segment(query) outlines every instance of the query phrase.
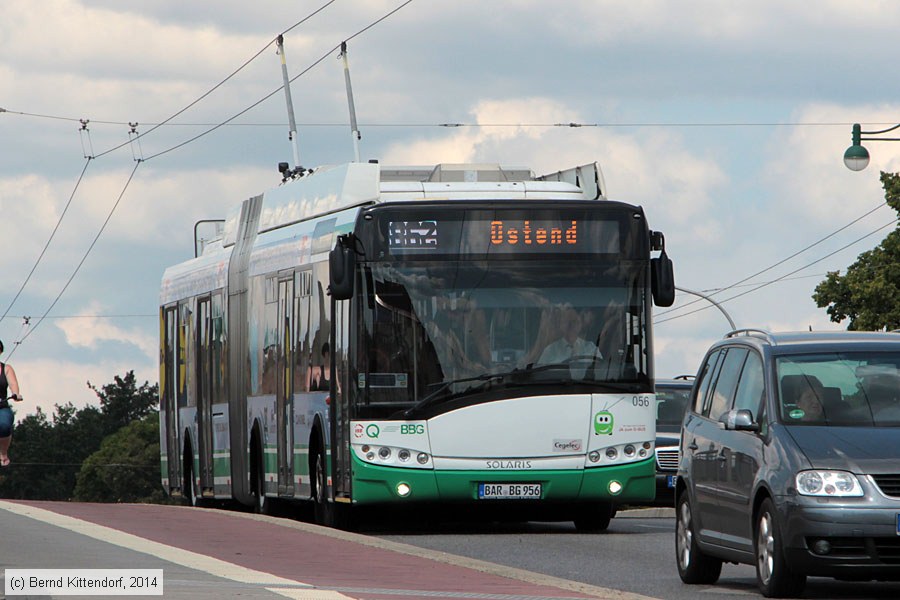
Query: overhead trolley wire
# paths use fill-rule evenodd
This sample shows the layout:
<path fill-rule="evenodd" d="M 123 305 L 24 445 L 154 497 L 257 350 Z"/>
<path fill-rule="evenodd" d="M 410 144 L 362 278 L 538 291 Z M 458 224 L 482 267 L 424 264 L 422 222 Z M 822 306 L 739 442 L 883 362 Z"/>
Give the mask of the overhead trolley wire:
<path fill-rule="evenodd" d="M 751 289 L 722 300 L 717 301 L 721 304 L 736 299 L 783 280 L 822 261 L 835 255 L 869 237 L 888 227 L 896 224 L 900 218 L 895 218 L 890 222 L 847 244 L 820 258 L 782 276 L 773 280 L 763 283 Z M 694 314 L 708 309 L 712 307 L 711 305 L 706 305 L 689 312 L 677 315 L 664 319 L 654 321 L 654 324 L 658 324 Z"/>
<path fill-rule="evenodd" d="M 727 291 L 742 284 L 785 263 L 836 235 L 883 207 L 887 205 L 886 201 L 881 203 L 864 214 L 822 238 L 789 256 L 755 273 L 725 287 L 717 289 L 709 295 L 713 296 Z M 678 307 L 661 312 L 657 316 L 664 316 L 671 313 L 680 311 L 691 305 L 702 301 L 702 299 L 694 299 Z M 765 284 L 777 282 L 784 278 L 779 278 Z M 852 243 L 856 243 L 869 236 L 867 235 Z M 694 314 L 691 312 L 685 314 Z"/>
<path fill-rule="evenodd" d="M 135 165 L 125 185 L 103 224 L 75 269 L 57 296 L 34 326 L 27 331 L 24 336 L 17 340 L 7 359 L 13 355 L 18 347 L 23 343 L 46 317 L 60 299 L 72 282 L 105 229 L 131 182 L 137 169 L 141 163 L 184 146 L 211 132 L 244 113 L 283 89 L 282 85 L 271 94 L 242 111 L 230 119 L 193 138 L 168 149 L 148 157 L 135 160 Z M 205 93 L 161 123 L 138 135 L 121 144 L 92 157 L 87 157 L 89 162 L 93 158 L 104 156 L 124 146 L 130 144 L 172 120 L 194 106 L 220 87 L 262 54 L 266 49 L 273 44 L 272 40 L 227 77 Z M 345 42 L 355 38 L 391 16 L 412 2 L 411 0 L 405 2 L 349 37 Z M 289 32 L 336 1 L 330 0 L 321 7 L 287 29 L 284 33 Z M 291 80 L 296 80 L 322 61 L 340 47 L 339 43 L 306 69 Z M 128 122 L 133 131 L 137 123 Z M 0 108 L 0 112 L 11 112 L 4 109 Z M 41 254 L 41 258 L 46 250 L 46 246 Z M 25 284 L 16 296 L 17 299 Z M 4 315 L 11 309 L 11 304 Z M 84 120 L 79 120 L 83 124 Z M 27 321 L 23 326 L 27 326 Z M 72 196 L 69 201 L 71 204 Z M 37 262 L 40 263 L 40 257 Z M 66 208 L 68 210 L 68 202 Z M 80 176 L 79 185 L 81 180 Z"/>
<path fill-rule="evenodd" d="M 22 343 L 28 338 L 47 316 L 63 295 L 77 274 L 107 226 L 130 184 L 138 167 L 142 164 L 143 160 L 137 160 L 132 171 L 127 180 L 117 199 L 84 255 L 69 278 L 56 297 L 44 313 L 30 329 L 19 339 L 15 343 L 14 347 L 8 356 L 7 360 L 11 357 Z"/>
<path fill-rule="evenodd" d="M 133 137 L 129 136 L 130 140 L 94 156 L 89 156 L 72 192 L 50 236 L 35 263 L 13 299 L 0 317 L 0 323 L 5 318 L 26 287 L 45 254 L 71 204 L 76 192 L 79 188 L 90 161 L 94 158 L 101 157 L 136 141 L 175 118 L 197 104 L 233 77 L 263 53 L 272 44 L 271 40 L 267 45 L 262 48 L 252 57 L 246 61 L 229 75 L 205 93 L 165 120 L 146 131 Z M 46 317 L 58 301 L 78 272 L 112 216 L 141 161 L 137 160 L 133 171 L 113 208 L 79 264 L 59 294 L 44 314 L 28 332 L 17 341 L 9 356 L 13 354 L 15 350 Z M 330 0 L 321 7 L 290 27 L 286 31 L 292 30 L 337 0 Z M 84 119 L 78 119 L 84 129 L 85 123 Z M 134 130 L 136 123 L 127 123 Z M 1 108 L 0 112 L 12 112 Z M 31 115 L 45 117 L 47 115 Z"/>
<path fill-rule="evenodd" d="M 99 157 L 119 149 L 147 135 L 176 118 L 203 100 L 235 76 L 255 60 L 274 43 L 274 38 L 230 74 L 203 94 L 163 121 L 152 126 L 146 131 L 125 142 L 107 150 L 97 155 Z M 305 22 L 335 2 L 337 0 L 330 0 L 323 5 L 287 29 L 286 32 L 292 30 Z M 133 125 L 129 121 L 128 125 Z"/>
<path fill-rule="evenodd" d="M 148 157 L 148 160 L 168 153 L 193 142 L 222 127 L 261 104 L 284 89 L 282 85 L 252 104 L 222 122 L 215 125 L 191 138 Z M 352 40 L 388 18 L 412 2 L 414 0 L 407 0 L 405 2 L 344 40 L 343 43 Z M 341 44 L 337 44 L 295 76 L 288 81 L 291 83 L 303 76 L 335 52 L 341 48 Z"/>
<path fill-rule="evenodd" d="M 735 122 L 552 122 L 480 123 L 458 122 L 415 122 L 411 123 L 389 122 L 359 122 L 360 126 L 376 128 L 380 127 L 391 128 L 464 128 L 503 127 L 517 128 L 524 127 L 602 128 L 722 128 L 763 127 L 842 127 L 854 125 L 850 122 L 816 122 L 806 121 L 784 122 Z M 0 113 L 48 119 L 79 122 L 80 118 L 34 113 L 0 108 Z M 156 127 L 165 125 L 172 127 L 212 127 L 217 123 L 170 123 L 171 119 L 184 112 L 183 110 L 162 122 L 145 122 L 144 125 Z M 284 123 L 264 122 L 251 122 L 233 123 L 229 122 L 225 124 L 234 127 L 283 127 Z M 347 127 L 347 122 L 297 122 L 298 127 Z M 130 122 L 113 120 L 91 119 L 92 124 L 128 126 Z M 881 126 L 887 123 L 860 123 L 864 126 Z M 247 64 L 259 56 L 272 42 L 251 58 Z M 285 33 L 294 28 L 290 27 Z"/>
<path fill-rule="evenodd" d="M 50 244 L 55 236 L 82 181 L 85 173 L 92 159 L 88 158 L 85 163 L 84 167 L 54 228 L 44 246 L 40 254 L 16 294 L 0 317 L 0 323 L 5 318 L 19 297 L 31 278 L 44 256 Z"/>

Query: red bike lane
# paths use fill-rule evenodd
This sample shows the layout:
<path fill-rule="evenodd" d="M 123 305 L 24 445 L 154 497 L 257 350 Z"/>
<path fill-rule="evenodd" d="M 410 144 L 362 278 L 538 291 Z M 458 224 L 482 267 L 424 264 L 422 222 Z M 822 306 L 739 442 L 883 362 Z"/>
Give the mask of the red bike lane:
<path fill-rule="evenodd" d="M 502 600 L 601 598 L 634 599 L 635 595 L 487 563 L 291 520 L 229 511 L 176 506 L 135 504 L 100 504 L 32 501 L 13 501 L 21 504 L 95 524 L 134 536 L 236 565 L 309 586 L 316 590 L 332 590 L 351 598 L 488 598 Z"/>

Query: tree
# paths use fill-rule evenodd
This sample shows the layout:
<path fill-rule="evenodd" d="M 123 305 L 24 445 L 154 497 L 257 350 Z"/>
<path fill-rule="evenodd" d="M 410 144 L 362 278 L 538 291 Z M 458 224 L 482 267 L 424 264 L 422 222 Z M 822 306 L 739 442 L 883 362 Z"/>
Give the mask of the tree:
<path fill-rule="evenodd" d="M 837 271 L 827 273 L 826 279 L 818 284 L 812 297 L 820 308 L 826 308 L 831 321 L 840 322 L 849 319 L 848 329 L 864 331 L 900 329 L 900 229 L 893 229 L 877 247 L 859 255 L 855 263 L 849 266 L 843 276 Z M 900 175 L 881 172 L 881 181 L 885 191 L 886 203 L 900 214 Z"/>
<path fill-rule="evenodd" d="M 75 500 L 93 502 L 161 502 L 164 498 L 164 491 L 161 485 L 160 466 L 159 421 L 155 414 L 126 426 L 104 439 L 99 450 L 85 460 L 78 475 L 74 493 Z"/>
<path fill-rule="evenodd" d="M 98 388 L 88 382 L 88 386 L 97 394 L 100 407 L 88 406 L 77 410 L 71 403 L 56 406 L 51 419 L 41 410 L 16 421 L 11 450 L 12 465 L 0 472 L 0 497 L 22 499 L 67 500 L 73 497 L 79 472 L 85 460 L 99 450 L 103 440 L 131 423 L 157 419 L 156 407 L 158 385 L 146 383 L 136 386 L 133 370 L 123 377 L 115 376 L 113 382 Z M 147 437 L 136 438 L 143 443 L 156 443 L 152 465 L 160 462 L 158 433 L 147 442 Z M 153 479 L 159 482 L 159 468 L 156 467 Z"/>
<path fill-rule="evenodd" d="M 136 384 L 136 379 L 133 371 L 129 371 L 124 377 L 114 376 L 114 382 L 103 386 L 99 389 L 88 381 L 87 386 L 94 391 L 99 398 L 101 410 L 106 420 L 107 434 L 112 433 L 136 420 L 141 420 L 151 414 L 155 414 L 158 401 L 158 388 L 157 384 L 151 385 L 146 381 L 139 388 Z"/>

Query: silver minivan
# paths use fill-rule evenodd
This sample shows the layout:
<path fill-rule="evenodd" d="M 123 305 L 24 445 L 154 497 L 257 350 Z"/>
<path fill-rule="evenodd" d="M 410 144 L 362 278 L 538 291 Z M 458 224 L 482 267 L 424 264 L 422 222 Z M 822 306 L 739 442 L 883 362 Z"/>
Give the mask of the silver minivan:
<path fill-rule="evenodd" d="M 788 597 L 801 595 L 808 575 L 853 580 L 900 580 L 900 333 L 810 332 L 775 334 L 759 330 L 737 330 L 711 346 L 701 365 L 683 423 L 676 493 L 676 562 L 683 582 L 690 584 L 710 584 L 718 580 L 723 561 L 756 565 L 758 587 L 766 597 Z"/>

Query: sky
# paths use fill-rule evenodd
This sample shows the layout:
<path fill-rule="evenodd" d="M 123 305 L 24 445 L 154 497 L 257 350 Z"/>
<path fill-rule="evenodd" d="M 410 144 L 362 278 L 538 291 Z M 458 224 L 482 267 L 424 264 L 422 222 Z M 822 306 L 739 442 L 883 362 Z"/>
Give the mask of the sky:
<path fill-rule="evenodd" d="M 889 0 L 809 1 L 634 0 L 630 2 L 521 0 L 319 0 L 315 2 L 171 0 L 42 0 L 4 0 L 0 31 L 0 207 L 3 250 L 0 254 L 0 335 L 26 400 L 17 406 L 20 415 L 70 402 L 77 407 L 99 404 L 92 390 L 133 369 L 139 382 L 158 380 L 158 287 L 164 268 L 192 257 L 194 223 L 224 217 L 231 206 L 279 184 L 278 162 L 293 162 L 281 70 L 273 41 L 282 32 L 296 118 L 300 163 L 308 168 L 354 160 L 343 71 L 336 49 L 346 39 L 363 158 L 389 165 L 486 162 L 529 167 L 538 175 L 597 161 L 604 174 L 609 198 L 643 206 L 652 229 L 664 232 L 678 287 L 714 298 L 738 327 L 776 330 L 841 329 L 810 296 L 828 271 L 842 271 L 895 227 L 896 213 L 884 204 L 879 171 L 900 171 L 900 143 L 866 142 L 872 161 L 866 170 L 852 173 L 841 163 L 854 123 L 877 130 L 900 121 L 900 78 L 895 77 L 900 4 Z M 694 374 L 708 346 L 731 329 L 726 316 L 705 300 L 681 291 L 673 308 L 654 310 L 657 376 Z"/>

